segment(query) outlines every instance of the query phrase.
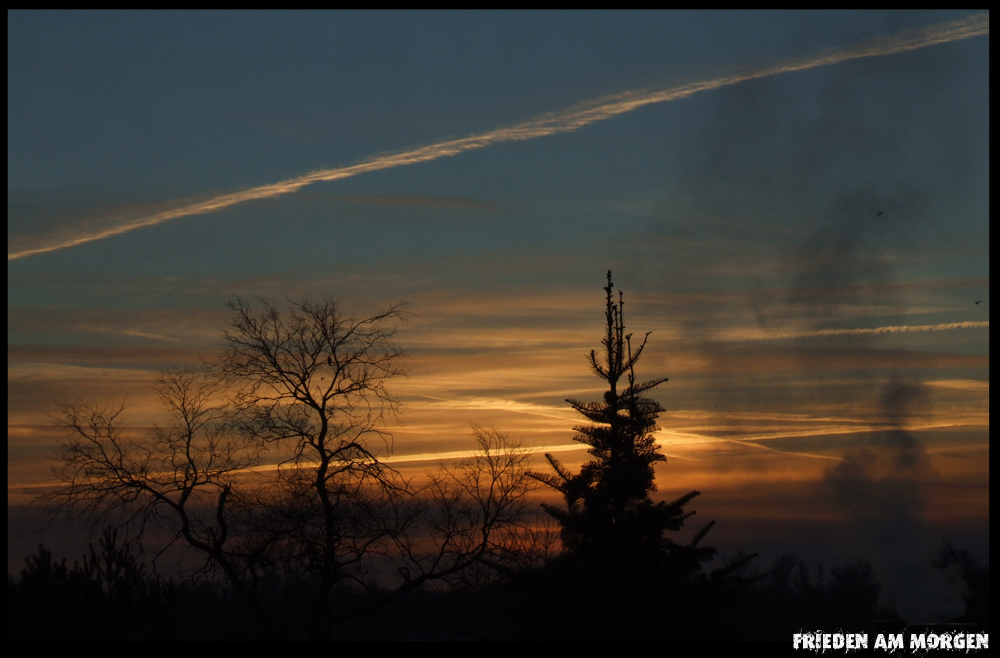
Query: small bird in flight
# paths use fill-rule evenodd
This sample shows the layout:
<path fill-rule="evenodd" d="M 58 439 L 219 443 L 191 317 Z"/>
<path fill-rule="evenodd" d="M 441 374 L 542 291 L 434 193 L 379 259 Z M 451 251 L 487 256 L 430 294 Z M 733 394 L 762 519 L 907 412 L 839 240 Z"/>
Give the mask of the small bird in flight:
<path fill-rule="evenodd" d="M 878 211 L 876 214 L 876 216 L 880 216 L 884 215 L 884 211 Z"/>
<path fill-rule="evenodd" d="M 982 300 L 979 300 L 975 302 L 975 305 L 979 305 L 980 304 Z"/>

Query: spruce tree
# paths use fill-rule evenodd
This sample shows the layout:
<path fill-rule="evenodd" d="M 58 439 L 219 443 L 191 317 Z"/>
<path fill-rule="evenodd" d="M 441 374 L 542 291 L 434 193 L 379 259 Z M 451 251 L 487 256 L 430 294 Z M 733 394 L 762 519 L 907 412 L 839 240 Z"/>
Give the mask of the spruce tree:
<path fill-rule="evenodd" d="M 670 503 L 651 501 L 650 493 L 656 491 L 654 465 L 666 460 L 655 441 L 656 419 L 665 409 L 647 393 L 669 380 L 665 376 L 645 381 L 636 381 L 635 366 L 645 350 L 650 331 L 633 350 L 632 333 L 625 333 L 623 292 L 615 300 L 611 273 L 609 269 L 606 288 L 606 326 L 601 356 L 593 349 L 587 358 L 592 371 L 608 383 L 602 402 L 583 402 L 568 398 L 568 403 L 591 423 L 575 427 L 575 439 L 590 446 L 588 452 L 593 458 L 575 476 L 549 453 L 545 455 L 556 474 L 535 474 L 538 478 L 562 492 L 566 502 L 566 509 L 545 505 L 546 510 L 561 523 L 564 553 L 586 560 L 638 560 L 648 567 L 650 561 L 661 561 L 679 547 L 663 533 L 678 530 L 693 512 L 684 512 L 683 506 L 701 493 L 693 490 Z M 698 561 L 710 557 L 713 549 L 703 549 L 687 557 L 696 559 L 688 568 L 696 570 Z"/>
<path fill-rule="evenodd" d="M 546 639 L 586 639 L 609 640 L 722 638 L 729 635 L 730 623 L 724 619 L 725 610 L 732 607 L 732 593 L 742 585 L 741 571 L 752 556 L 742 557 L 710 573 L 702 572 L 702 563 L 712 558 L 716 549 L 698 546 L 714 522 L 707 524 L 685 545 L 668 538 L 667 531 L 678 531 L 693 513 L 683 507 L 701 493 L 693 490 L 671 502 L 653 502 L 655 464 L 666 460 L 655 441 L 656 419 L 665 409 L 648 394 L 668 379 L 662 377 L 639 382 L 634 372 L 647 344 L 649 333 L 635 343 L 625 329 L 623 293 L 615 297 L 610 270 L 607 276 L 605 317 L 606 325 L 600 356 L 594 349 L 587 358 L 592 371 L 609 385 L 601 402 L 566 401 L 589 422 L 576 427 L 575 440 L 587 444 L 592 458 L 575 475 L 550 454 L 545 455 L 555 474 L 534 473 L 534 477 L 561 491 L 567 507 L 544 506 L 547 512 L 561 523 L 562 554 L 537 573 L 524 575 L 523 619 L 529 634 Z"/>

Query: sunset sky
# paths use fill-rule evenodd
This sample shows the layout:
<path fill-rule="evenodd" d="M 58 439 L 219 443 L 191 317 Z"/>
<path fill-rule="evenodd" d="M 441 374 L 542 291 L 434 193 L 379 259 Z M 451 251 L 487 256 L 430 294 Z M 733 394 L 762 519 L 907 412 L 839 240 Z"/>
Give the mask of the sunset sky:
<path fill-rule="evenodd" d="M 148 428 L 159 414 L 149 383 L 159 368 L 214 358 L 234 295 L 337 300 L 348 313 L 370 314 L 404 299 L 415 316 L 397 334 L 409 374 L 392 385 L 405 403 L 392 460 L 413 473 L 474 447 L 469 423 L 498 426 L 540 453 L 549 450 L 574 469 L 588 457 L 571 429 L 581 421 L 564 399 L 598 400 L 603 389 L 584 359 L 601 338 L 606 270 L 624 292 L 627 330 L 651 336 L 638 375 L 670 377 L 655 395 L 665 408 L 658 437 L 668 461 L 657 467 L 658 496 L 670 498 L 698 488 L 697 520 L 717 520 L 714 545 L 772 556 L 787 549 L 830 562 L 870 555 L 892 588 L 892 566 L 917 555 L 887 544 L 887 532 L 923 550 L 946 538 L 984 553 L 989 527 L 989 19 L 969 12 L 813 13 L 139 13 L 8 12 L 8 504 L 19 511 L 49 475 L 56 400 L 130 401 L 130 424 Z M 39 541 L 21 510 L 8 521 L 9 570 Z M 884 442 L 885 429 L 907 430 L 907 443 Z"/>

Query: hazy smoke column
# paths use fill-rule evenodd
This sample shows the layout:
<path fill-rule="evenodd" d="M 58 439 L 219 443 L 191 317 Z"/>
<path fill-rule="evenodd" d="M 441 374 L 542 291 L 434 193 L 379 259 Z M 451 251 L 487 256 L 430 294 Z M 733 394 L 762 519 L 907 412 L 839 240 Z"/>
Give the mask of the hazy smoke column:
<path fill-rule="evenodd" d="M 984 106 L 969 75 L 988 91 L 988 67 L 980 66 L 989 49 L 954 49 L 853 63 L 807 74 L 761 80 L 718 91 L 687 137 L 677 137 L 684 164 L 662 213 L 651 225 L 651 234 L 664 238 L 663 279 L 666 292 L 685 282 L 697 291 L 744 292 L 742 303 L 733 294 L 720 303 L 710 296 L 670 310 L 693 341 L 703 332 L 730 327 L 736 317 L 772 332 L 792 334 L 909 323 L 906 301 L 894 285 L 904 276 L 897 266 L 916 249 L 947 234 L 956 221 L 986 221 L 978 201 L 988 197 L 988 149 L 978 137 L 989 125 L 987 113 L 966 110 Z M 845 461 L 828 471 L 816 504 L 834 506 L 845 518 L 836 528 L 843 560 L 869 558 L 902 615 L 916 622 L 960 615 L 959 591 L 929 563 L 940 542 L 923 522 L 925 483 L 931 474 L 925 447 L 907 429 L 908 419 L 930 401 L 918 379 L 900 377 L 883 367 L 862 367 L 830 373 L 814 370 L 810 359 L 889 345 L 885 334 L 803 337 L 783 346 L 770 342 L 775 354 L 802 355 L 799 373 L 784 377 L 725 368 L 729 354 L 748 354 L 745 348 L 706 343 L 702 356 L 718 365 L 711 383 L 721 410 L 809 411 L 828 406 L 879 426 L 879 431 L 842 437 Z M 809 385 L 798 385 L 803 372 L 815 378 Z M 797 550 L 795 535 L 788 537 L 789 550 Z M 923 277 L 942 276 L 931 269 Z"/>
<path fill-rule="evenodd" d="M 941 538 L 935 538 L 921 518 L 924 506 L 921 484 L 930 474 L 926 452 L 922 443 L 906 430 L 907 421 L 917 407 L 928 403 L 926 392 L 919 383 L 903 381 L 894 377 L 884 385 L 879 400 L 885 429 L 871 434 L 865 444 L 847 453 L 842 462 L 827 471 L 826 482 L 832 490 L 833 502 L 847 514 L 846 530 L 864 555 L 869 556 L 902 617 L 911 622 L 945 621 L 961 614 L 964 608 L 960 590 L 946 573 L 931 566 L 931 557 Z"/>
<path fill-rule="evenodd" d="M 945 572 L 932 568 L 931 559 L 943 538 L 935 537 L 923 519 L 925 503 L 922 485 L 933 476 L 924 444 L 906 429 L 912 416 L 927 411 L 932 400 L 919 380 L 877 370 L 852 371 L 853 386 L 839 387 L 836 397 L 859 408 L 874 407 L 873 423 L 881 429 L 862 435 L 862 443 L 843 454 L 844 461 L 829 469 L 825 478 L 833 506 L 845 516 L 841 531 L 846 559 L 870 559 L 884 587 L 883 598 L 893 601 L 902 617 L 910 622 L 945 621 L 963 613 L 961 593 Z M 873 323 L 879 307 L 895 313 L 905 313 L 905 303 L 888 287 L 896 278 L 892 258 L 912 227 L 927 222 L 931 198 L 914 188 L 902 183 L 879 194 L 870 189 L 847 191 L 832 205 L 813 238 L 805 243 L 796 259 L 800 270 L 787 301 L 786 312 L 791 320 L 806 319 L 816 327 L 849 321 L 852 327 L 863 327 Z M 855 335 L 809 340 L 816 347 L 874 348 L 887 339 L 885 335 Z M 893 218 L 884 220 L 866 209 L 889 207 Z"/>

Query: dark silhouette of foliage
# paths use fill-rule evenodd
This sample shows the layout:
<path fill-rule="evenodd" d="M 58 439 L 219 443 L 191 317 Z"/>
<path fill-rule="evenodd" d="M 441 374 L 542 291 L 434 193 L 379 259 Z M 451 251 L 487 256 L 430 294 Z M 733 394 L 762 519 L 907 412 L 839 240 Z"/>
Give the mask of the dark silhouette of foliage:
<path fill-rule="evenodd" d="M 787 644 L 790 635 L 805 629 L 842 629 L 849 632 L 935 632 L 960 630 L 988 632 L 988 565 L 965 550 L 957 550 L 946 544 L 934 559 L 939 568 L 958 569 L 966 583 L 967 611 L 947 624 L 906 626 L 890 605 L 881 601 L 883 589 L 868 561 L 860 561 L 828 569 L 809 565 L 791 553 L 777 558 L 767 572 L 753 578 L 743 557 L 734 558 L 735 572 L 714 571 L 686 584 L 655 578 L 650 582 L 616 582 L 612 577 L 629 572 L 610 568 L 607 573 L 583 571 L 567 559 L 556 559 L 547 568 L 516 571 L 513 582 L 490 577 L 496 570 L 481 566 L 488 582 L 472 583 L 477 577 L 464 569 L 462 587 L 416 590 L 332 630 L 331 640 L 460 640 L 552 638 L 717 639 L 765 640 Z M 12 640 L 247 640 L 267 636 L 255 623 L 247 604 L 222 583 L 166 582 L 147 569 L 133 543 L 120 541 L 118 531 L 108 528 L 99 542 L 71 567 L 42 546 L 28 559 L 19 579 L 8 579 L 8 637 Z M 287 607 L 285 638 L 308 638 L 310 601 L 303 596 L 269 603 L 269 613 L 278 616 L 278 606 Z M 341 607 L 356 608 L 371 604 L 371 598 L 358 590 L 337 590 Z M 723 581 L 735 586 L 740 606 L 718 607 L 726 599 L 716 590 Z M 712 634 L 706 634 L 705 606 L 717 611 Z M 615 597 L 615 605 L 601 605 L 600 595 Z M 677 619 L 691 626 L 678 630 Z M 640 597 L 631 605 L 623 596 Z M 669 597 L 660 603 L 653 596 Z"/>
<path fill-rule="evenodd" d="M 902 622 L 892 605 L 882 602 L 881 597 L 883 588 L 869 562 L 862 560 L 826 570 L 821 564 L 813 568 L 794 554 L 788 553 L 777 558 L 770 569 L 756 580 L 744 598 L 742 635 L 747 639 L 785 642 L 794 633 L 806 629 L 826 628 L 857 632 L 878 632 L 877 623 Z"/>
<path fill-rule="evenodd" d="M 962 597 L 965 604 L 965 610 L 962 615 L 951 621 L 972 624 L 976 632 L 989 631 L 989 564 L 983 562 L 967 550 L 963 549 L 956 550 L 948 541 L 943 546 L 934 558 L 933 565 L 941 569 L 957 568 L 960 576 L 965 585 Z"/>
<path fill-rule="evenodd" d="M 753 556 L 745 556 L 707 575 L 701 565 L 714 557 L 716 550 L 700 543 L 715 522 L 706 525 L 686 544 L 677 543 L 665 533 L 679 531 L 693 513 L 683 507 L 701 493 L 693 490 L 670 502 L 654 502 L 650 494 L 656 491 L 654 465 L 665 460 L 655 441 L 656 419 L 665 409 L 647 394 L 667 380 L 666 376 L 644 381 L 636 379 L 635 368 L 647 344 L 649 332 L 633 346 L 631 333 L 625 331 L 623 292 L 615 300 L 611 271 L 607 274 L 605 322 L 602 354 L 593 349 L 587 358 L 592 371 L 608 383 L 602 402 L 566 401 L 590 423 L 576 427 L 576 440 L 588 445 L 592 459 L 575 475 L 550 454 L 545 455 L 555 474 L 535 473 L 535 477 L 563 493 L 566 508 L 545 505 L 546 511 L 562 525 L 563 553 L 529 586 L 535 599 L 563 612 L 558 622 L 534 628 L 532 632 L 551 638 L 644 639 L 696 638 L 719 630 L 726 601 L 739 583 L 741 570 Z"/>
<path fill-rule="evenodd" d="M 276 482 L 253 500 L 250 526 L 256 551 L 280 556 L 286 576 L 296 581 L 312 600 L 311 638 L 328 639 L 335 625 L 373 612 L 398 597 L 431 582 L 447 580 L 484 559 L 501 565 L 514 561 L 532 539 L 524 534 L 525 497 L 533 482 L 527 475 L 527 457 L 501 431 L 473 428 L 480 450 L 476 457 L 453 468 L 443 468 L 426 487 L 415 491 L 386 461 L 392 443 L 385 422 L 396 415 L 400 403 L 387 389 L 387 381 L 401 373 L 402 350 L 394 344 L 395 322 L 406 318 L 401 304 L 362 320 L 343 315 L 334 303 L 295 303 L 287 315 L 263 299 L 257 308 L 238 297 L 230 306 L 234 312 L 218 369 L 233 390 L 236 425 L 253 445 L 284 446 L 292 456 L 278 469 Z M 392 560 L 399 580 L 388 589 L 372 564 Z M 369 598 L 343 595 L 351 587 L 370 594 Z"/>
<path fill-rule="evenodd" d="M 205 557 L 207 568 L 221 570 L 235 593 L 249 605 L 259 626 L 266 629 L 270 625 L 255 592 L 260 555 L 234 546 L 232 528 L 238 479 L 248 468 L 259 463 L 260 447 L 231 431 L 228 404 L 219 400 L 220 383 L 205 373 L 181 368 L 162 373 L 153 384 L 163 407 L 169 414 L 170 422 L 147 436 L 128 431 L 123 419 L 125 404 L 103 406 L 83 403 L 62 403 L 55 423 L 65 431 L 53 471 L 61 486 L 40 498 L 66 515 L 86 514 L 96 520 L 133 528 L 138 542 L 149 529 L 166 529 L 179 542 Z"/>
<path fill-rule="evenodd" d="M 65 558 L 56 562 L 49 550 L 40 544 L 36 554 L 28 557 L 19 582 L 8 579 L 8 634 L 10 639 L 140 639 L 152 637 L 163 631 L 162 625 L 176 593 L 172 583 L 163 581 L 147 573 L 144 563 L 132 544 L 120 541 L 118 531 L 108 526 L 102 535 L 97 549 L 92 543 L 81 561 L 67 567 Z"/>
<path fill-rule="evenodd" d="M 701 493 L 693 490 L 672 502 L 653 502 L 649 495 L 656 490 L 654 482 L 654 464 L 666 460 L 655 443 L 656 419 L 665 409 L 646 394 L 667 381 L 666 377 L 636 382 L 635 367 L 647 344 L 648 332 L 633 352 L 632 333 L 625 334 L 623 293 L 615 303 L 610 270 L 606 290 L 606 333 L 602 341 L 603 355 L 591 350 L 588 358 L 591 370 L 609 384 L 602 402 L 583 402 L 572 399 L 566 401 L 591 423 L 573 428 L 578 434 L 573 438 L 590 446 L 589 453 L 594 459 L 584 465 L 578 474 L 572 474 L 551 454 L 545 455 L 556 474 L 538 474 L 537 478 L 564 493 L 567 509 L 546 506 L 547 511 L 561 523 L 564 548 L 568 552 L 582 557 L 591 555 L 601 560 L 646 560 L 662 558 L 664 551 L 685 565 L 686 570 L 697 570 L 699 562 L 712 558 L 714 549 L 697 547 L 710 525 L 697 535 L 687 550 L 681 550 L 664 532 L 679 530 L 693 513 L 684 511 L 684 506 Z"/>
<path fill-rule="evenodd" d="M 531 524 L 526 495 L 538 483 L 527 474 L 528 454 L 500 430 L 473 428 L 480 450 L 469 460 L 439 470 L 424 487 L 413 486 L 386 462 L 393 443 L 386 422 L 396 415 L 400 403 L 387 389 L 387 381 L 401 373 L 402 350 L 393 343 L 396 322 L 405 318 L 400 305 L 361 320 L 343 315 L 335 303 L 292 302 L 287 313 L 263 299 L 256 305 L 237 297 L 230 305 L 234 313 L 219 362 L 199 370 L 173 370 L 160 375 L 154 387 L 171 422 L 148 433 L 128 428 L 123 419 L 124 404 L 107 406 L 64 402 L 55 421 L 65 432 L 53 469 L 60 485 L 41 499 L 71 517 L 83 514 L 132 530 L 138 543 L 152 530 L 166 531 L 169 540 L 201 558 L 190 582 L 209 585 L 214 596 L 238 598 L 255 627 L 254 637 L 305 637 L 328 640 L 337 624 L 375 613 L 400 597 L 429 584 L 460 582 L 465 571 L 488 563 L 498 574 L 534 561 L 540 536 Z M 108 549 L 109 560 L 85 561 L 83 576 L 88 582 L 119 589 L 124 578 L 143 583 L 142 570 L 124 554 Z M 271 454 L 272 466 L 258 469 Z"/>
<path fill-rule="evenodd" d="M 391 444 L 384 425 L 398 410 L 398 401 L 387 391 L 386 382 L 401 372 L 401 349 L 391 342 L 396 329 L 391 323 L 404 317 L 400 304 L 367 319 L 346 318 L 333 302 L 299 302 L 286 314 L 264 299 L 258 308 L 238 296 L 229 305 L 235 314 L 225 335 L 222 358 L 216 367 L 233 393 L 236 426 L 251 444 L 290 449 L 291 458 L 277 472 L 278 480 L 252 502 L 251 530 L 257 552 L 281 554 L 290 576 L 301 584 L 313 597 L 313 637 L 327 637 L 332 623 L 331 596 L 336 586 L 346 580 L 361 580 L 367 554 L 382 551 L 413 519 L 390 513 L 401 508 L 406 486 L 382 459 Z"/>

